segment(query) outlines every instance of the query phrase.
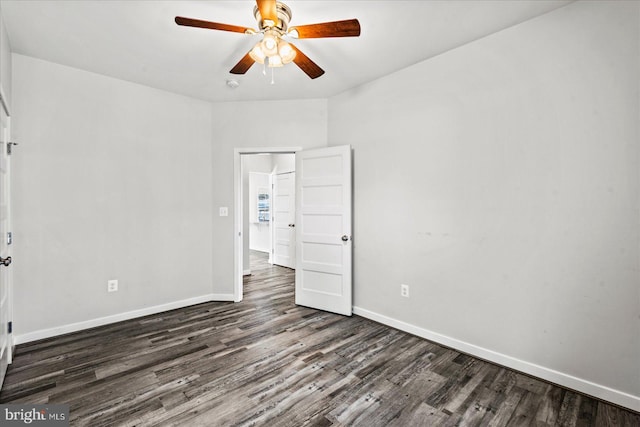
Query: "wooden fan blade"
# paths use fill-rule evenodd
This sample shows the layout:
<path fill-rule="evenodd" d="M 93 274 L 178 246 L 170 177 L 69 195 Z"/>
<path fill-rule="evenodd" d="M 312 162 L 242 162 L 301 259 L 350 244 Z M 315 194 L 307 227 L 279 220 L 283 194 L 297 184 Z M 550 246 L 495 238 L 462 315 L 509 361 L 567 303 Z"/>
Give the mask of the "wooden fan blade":
<path fill-rule="evenodd" d="M 235 74 L 245 74 L 254 63 L 255 62 L 251 57 L 249 53 L 247 53 L 230 71 L 230 73 Z"/>
<path fill-rule="evenodd" d="M 361 30 L 359 22 L 356 18 L 355 19 L 347 20 L 305 25 L 292 27 L 289 31 L 289 33 L 297 31 L 298 35 L 297 38 L 317 38 L 340 37 L 356 37 L 360 35 Z"/>
<path fill-rule="evenodd" d="M 312 79 L 318 78 L 324 74 L 324 70 L 323 70 L 296 47 L 293 44 L 289 43 L 290 45 L 296 53 L 293 62 Z"/>
<path fill-rule="evenodd" d="M 233 32 L 244 33 L 251 30 L 250 28 L 232 25 L 213 22 L 189 18 L 177 16 L 175 19 L 176 24 L 183 26 L 187 26 L 194 27 L 218 30 Z"/>
<path fill-rule="evenodd" d="M 257 6 L 261 16 L 262 20 L 270 20 L 277 24 L 278 22 L 278 17 L 276 7 L 276 0 L 256 0 Z"/>

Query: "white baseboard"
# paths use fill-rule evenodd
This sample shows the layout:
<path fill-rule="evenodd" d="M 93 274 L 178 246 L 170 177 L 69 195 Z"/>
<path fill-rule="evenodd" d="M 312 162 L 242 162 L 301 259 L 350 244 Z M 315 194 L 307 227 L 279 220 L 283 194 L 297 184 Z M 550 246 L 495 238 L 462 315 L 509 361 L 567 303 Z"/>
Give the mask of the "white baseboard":
<path fill-rule="evenodd" d="M 16 345 L 69 333 L 126 320 L 128 320 L 149 315 L 211 301 L 233 301 L 233 294 L 209 294 L 201 296 L 159 305 L 131 311 L 69 324 L 22 334 L 16 334 L 13 338 Z"/>
<path fill-rule="evenodd" d="M 462 341 L 407 323 L 358 307 L 353 306 L 353 313 L 377 322 L 429 340 L 482 359 L 516 370 L 597 398 L 635 411 L 640 412 L 640 397 L 636 396 L 560 372 L 481 347 Z"/>
<path fill-rule="evenodd" d="M 251 270 L 249 269 L 243 271 L 243 276 L 246 276 L 251 275 Z"/>

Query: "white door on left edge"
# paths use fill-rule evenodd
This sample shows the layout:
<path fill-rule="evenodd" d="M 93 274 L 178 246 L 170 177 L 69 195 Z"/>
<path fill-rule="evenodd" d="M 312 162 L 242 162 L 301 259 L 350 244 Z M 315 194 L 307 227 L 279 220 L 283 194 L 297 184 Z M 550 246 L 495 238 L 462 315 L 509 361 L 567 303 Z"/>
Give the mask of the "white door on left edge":
<path fill-rule="evenodd" d="M 273 244 L 273 264 L 295 269 L 295 172 L 275 174 L 273 184 L 273 230 L 274 235 L 272 240 Z"/>
<path fill-rule="evenodd" d="M 10 169 L 9 158 L 7 150 L 9 142 L 9 126 L 8 113 L 4 108 L 2 102 L 0 102 L 0 388 L 4 379 L 7 367 L 11 360 L 11 346 L 10 335 L 8 330 L 10 304 L 11 299 L 9 265 L 11 261 L 8 242 L 9 222 L 9 171 Z"/>
<path fill-rule="evenodd" d="M 352 315 L 352 244 L 351 235 L 352 217 L 351 204 L 351 146 L 338 146 L 320 149 L 299 151 L 296 156 L 296 255 L 295 300 L 297 304 L 345 315 Z"/>

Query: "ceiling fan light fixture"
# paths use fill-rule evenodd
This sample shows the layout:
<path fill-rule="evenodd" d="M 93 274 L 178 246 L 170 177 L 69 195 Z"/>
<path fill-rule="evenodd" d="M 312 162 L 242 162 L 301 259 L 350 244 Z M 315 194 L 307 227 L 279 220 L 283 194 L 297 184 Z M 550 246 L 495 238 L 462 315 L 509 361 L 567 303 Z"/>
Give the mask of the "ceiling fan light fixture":
<path fill-rule="evenodd" d="M 254 15 L 258 23 L 258 31 L 247 27 L 176 16 L 175 21 L 176 25 L 247 34 L 251 35 L 261 33 L 263 38 L 230 70 L 230 74 L 245 74 L 255 62 L 264 65 L 262 74 L 266 74 L 267 67 L 272 68 L 272 84 L 274 68 L 293 62 L 311 79 L 315 79 L 323 75 L 324 71 L 314 62 L 295 46 L 282 40 L 285 36 L 305 39 L 339 37 L 359 37 L 361 29 L 357 19 L 352 19 L 311 24 L 294 27 L 289 27 L 292 14 L 289 7 L 277 0 L 255 0 Z"/>
<path fill-rule="evenodd" d="M 274 31 L 267 31 L 262 41 L 258 42 L 249 53 L 249 56 L 256 62 L 260 64 L 266 64 L 270 67 L 280 67 L 293 61 L 296 55 L 295 51 L 291 45 L 285 41 L 281 39 L 279 34 Z"/>

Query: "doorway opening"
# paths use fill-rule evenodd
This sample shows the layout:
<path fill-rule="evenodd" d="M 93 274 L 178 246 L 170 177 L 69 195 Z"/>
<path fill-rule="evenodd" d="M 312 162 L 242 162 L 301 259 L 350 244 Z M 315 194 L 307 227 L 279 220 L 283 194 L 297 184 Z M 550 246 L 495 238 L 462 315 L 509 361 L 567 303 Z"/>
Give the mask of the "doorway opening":
<path fill-rule="evenodd" d="M 291 153 L 262 153 L 241 155 L 242 180 L 243 228 L 243 276 L 249 276 L 255 269 L 253 264 L 257 263 L 263 270 L 265 261 L 269 264 L 295 269 L 295 155 Z"/>
<path fill-rule="evenodd" d="M 282 242 L 282 230 L 276 228 L 273 219 L 274 208 L 278 209 L 278 201 L 274 204 L 274 176 L 295 171 L 295 154 L 301 147 L 277 147 L 275 148 L 250 148 L 234 149 L 234 196 L 235 226 L 234 234 L 235 238 L 234 275 L 234 301 L 238 302 L 243 299 L 243 276 L 251 274 L 251 259 L 263 266 L 266 255 L 270 264 L 274 262 L 274 254 L 282 250 L 281 245 L 276 248 L 278 242 Z M 295 245 L 291 249 L 295 254 Z M 252 250 L 256 252 L 252 258 Z"/>

